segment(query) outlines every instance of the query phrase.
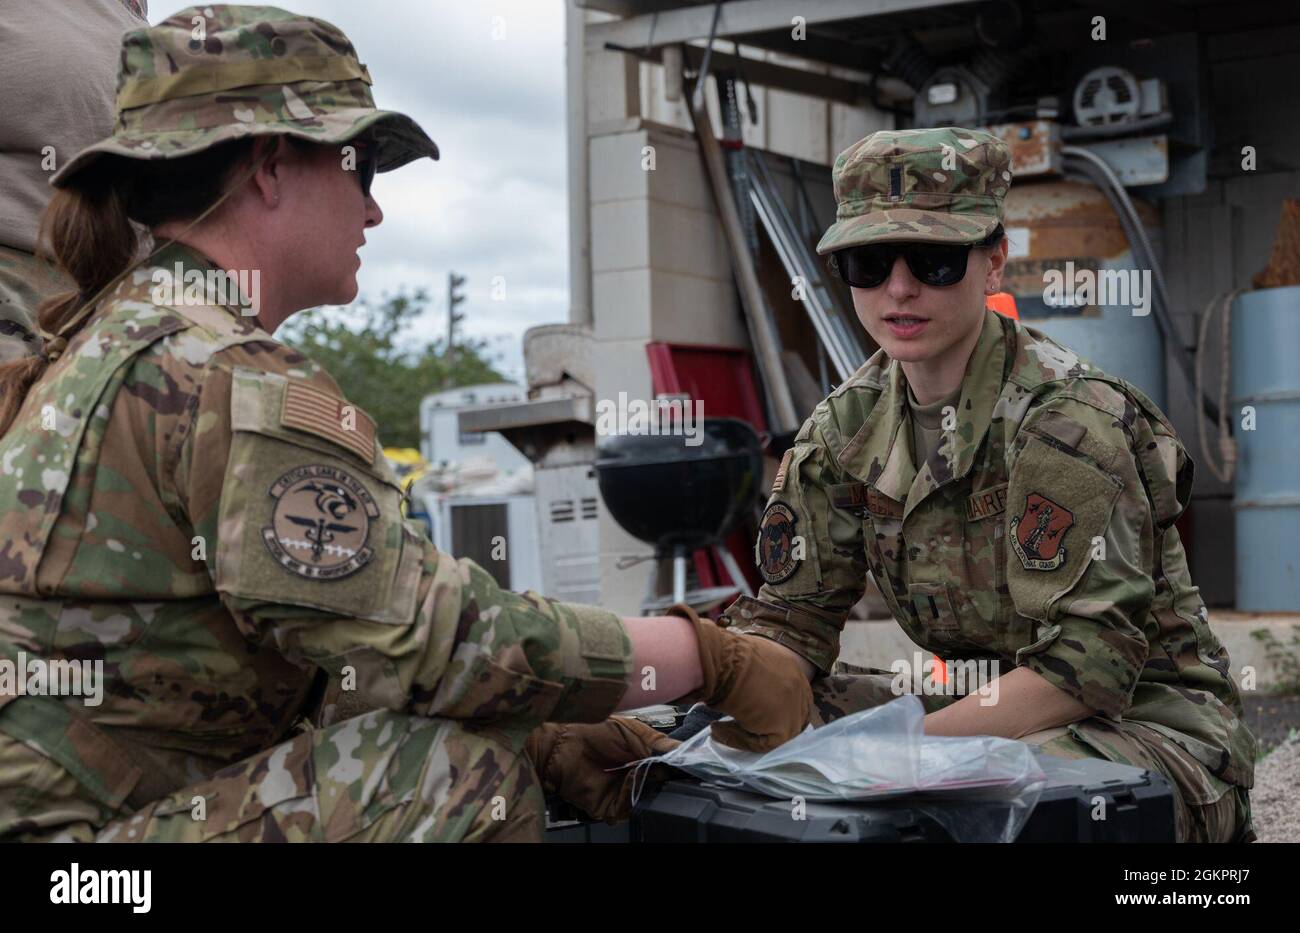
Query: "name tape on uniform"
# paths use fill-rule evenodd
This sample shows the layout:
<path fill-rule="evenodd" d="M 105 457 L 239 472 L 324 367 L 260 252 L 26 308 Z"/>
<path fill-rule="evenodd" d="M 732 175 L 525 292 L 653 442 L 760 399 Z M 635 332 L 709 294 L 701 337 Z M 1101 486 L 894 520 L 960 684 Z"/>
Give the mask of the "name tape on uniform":
<path fill-rule="evenodd" d="M 903 505 L 883 495 L 865 483 L 856 482 L 828 486 L 828 493 L 833 506 L 859 514 L 865 511 L 878 516 L 897 519 L 903 516 Z"/>
<path fill-rule="evenodd" d="M 983 490 L 974 494 L 967 499 L 966 508 L 967 521 L 978 521 L 1004 512 L 1006 508 L 1008 484 L 1004 483 L 998 486 Z"/>

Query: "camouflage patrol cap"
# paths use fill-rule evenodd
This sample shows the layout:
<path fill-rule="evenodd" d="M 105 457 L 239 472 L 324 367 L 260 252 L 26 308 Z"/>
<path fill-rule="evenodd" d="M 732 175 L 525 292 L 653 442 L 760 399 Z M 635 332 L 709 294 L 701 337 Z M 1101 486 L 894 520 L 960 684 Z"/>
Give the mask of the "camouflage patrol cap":
<path fill-rule="evenodd" d="M 368 71 L 345 34 L 328 22 L 272 7 L 213 4 L 186 8 L 155 26 L 128 32 L 123 36 L 113 135 L 78 152 L 50 181 L 57 187 L 67 186 L 77 174 L 106 154 L 135 159 L 174 159 L 196 154 L 226 141 L 261 135 L 287 135 L 322 144 L 341 144 L 366 133 L 377 147 L 377 172 L 389 171 L 423 156 L 438 159 L 438 147 L 409 116 L 375 108 Z"/>
<path fill-rule="evenodd" d="M 837 209 L 836 220 L 816 247 L 819 254 L 873 242 L 902 241 L 968 244 L 983 240 L 1003 218 L 1003 201 L 1011 182 L 1009 150 L 1004 142 L 988 133 L 956 127 L 879 131 L 850 146 L 838 156 L 832 172 Z"/>

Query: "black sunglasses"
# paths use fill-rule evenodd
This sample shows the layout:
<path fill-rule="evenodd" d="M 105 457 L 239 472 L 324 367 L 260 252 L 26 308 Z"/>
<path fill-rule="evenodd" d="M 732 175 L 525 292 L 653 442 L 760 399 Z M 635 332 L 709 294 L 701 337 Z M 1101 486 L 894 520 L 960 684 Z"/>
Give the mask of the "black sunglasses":
<path fill-rule="evenodd" d="M 898 257 L 902 256 L 913 276 L 924 285 L 935 287 L 947 287 L 959 283 L 965 276 L 970 252 L 973 248 L 994 245 L 1002 236 L 1001 229 L 995 229 L 987 238 L 974 244 L 952 245 L 925 243 L 881 243 L 845 248 L 832 254 L 832 268 L 850 286 L 862 288 L 877 288 L 888 280 Z"/>
<path fill-rule="evenodd" d="M 362 141 L 353 144 L 356 149 L 356 163 L 355 170 L 363 195 L 367 198 L 371 196 L 371 188 L 377 169 L 377 161 L 372 144 Z"/>

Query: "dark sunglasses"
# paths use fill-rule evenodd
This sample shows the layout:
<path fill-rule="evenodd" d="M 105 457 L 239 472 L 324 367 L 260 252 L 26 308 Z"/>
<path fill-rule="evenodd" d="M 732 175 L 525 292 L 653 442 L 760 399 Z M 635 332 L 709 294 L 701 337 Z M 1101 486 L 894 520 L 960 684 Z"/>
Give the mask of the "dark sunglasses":
<path fill-rule="evenodd" d="M 970 252 L 973 248 L 994 245 L 1001 237 L 1001 230 L 995 230 L 990 236 L 975 244 L 953 245 L 926 243 L 882 243 L 846 248 L 833 253 L 832 269 L 850 286 L 862 288 L 877 288 L 888 280 L 898 257 L 902 256 L 913 276 L 924 285 L 935 287 L 947 287 L 959 283 L 965 276 Z"/>
<path fill-rule="evenodd" d="M 363 194 L 367 198 L 371 196 L 371 188 L 377 169 L 377 160 L 371 144 L 363 142 L 354 144 L 357 151 L 355 172 Z"/>

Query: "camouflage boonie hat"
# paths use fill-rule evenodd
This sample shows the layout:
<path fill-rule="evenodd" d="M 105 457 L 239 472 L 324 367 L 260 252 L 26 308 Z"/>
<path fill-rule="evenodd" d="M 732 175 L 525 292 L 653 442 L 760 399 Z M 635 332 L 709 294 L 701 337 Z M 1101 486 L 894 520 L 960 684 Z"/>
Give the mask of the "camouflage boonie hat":
<path fill-rule="evenodd" d="M 837 208 L 836 221 L 818 242 L 817 253 L 825 254 L 847 247 L 885 241 L 901 241 L 970 244 L 984 239 L 1003 218 L 1003 201 L 1012 180 L 1009 151 L 1004 142 L 988 133 L 956 127 L 879 131 L 850 146 L 837 157 L 832 174 Z"/>
<path fill-rule="evenodd" d="M 123 34 L 113 136 L 79 151 L 50 181 L 57 187 L 65 187 L 83 170 L 106 154 L 135 159 L 171 159 L 193 155 L 225 141 L 260 135 L 287 135 L 322 144 L 342 144 L 364 133 L 375 141 L 378 172 L 390 171 L 423 156 L 438 159 L 438 147 L 409 116 L 375 108 L 368 70 L 343 32 L 328 22 L 271 7 L 214 4 L 186 8 L 154 26 Z"/>

